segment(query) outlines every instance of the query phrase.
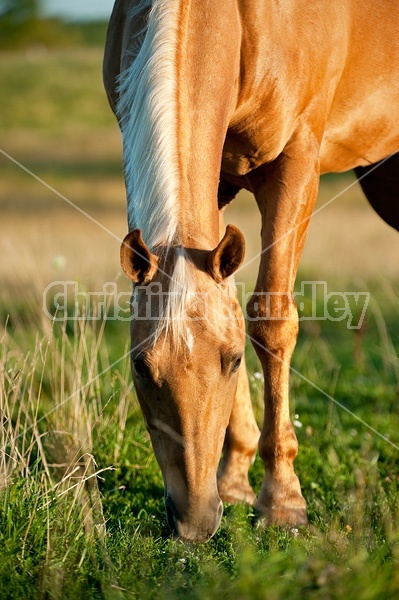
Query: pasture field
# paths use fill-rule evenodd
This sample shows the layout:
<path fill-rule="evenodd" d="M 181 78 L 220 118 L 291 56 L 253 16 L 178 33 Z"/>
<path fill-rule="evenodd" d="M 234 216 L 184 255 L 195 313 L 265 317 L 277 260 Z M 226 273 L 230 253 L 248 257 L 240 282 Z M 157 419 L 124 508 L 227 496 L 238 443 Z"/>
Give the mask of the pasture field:
<path fill-rule="evenodd" d="M 25 53 L 0 53 L 0 75 L 4 86 L 0 99 L 0 317 L 0 449 L 0 597 L 68 599 L 124 598 L 257 599 L 321 598 L 385 599 L 399 596 L 399 325 L 399 238 L 369 208 L 351 174 L 323 178 L 318 207 L 326 206 L 313 218 L 298 281 L 325 281 L 329 292 L 370 292 L 370 300 L 361 329 L 349 329 L 346 321 L 304 320 L 294 357 L 291 384 L 292 413 L 300 445 L 296 467 L 308 505 L 310 526 L 299 530 L 254 526 L 251 507 L 226 505 L 221 527 L 209 544 L 184 545 L 169 538 L 165 526 L 162 479 L 146 433 L 131 382 L 128 358 L 128 323 L 109 318 L 53 321 L 43 311 L 43 292 L 53 281 L 76 281 L 81 292 L 101 292 L 104 282 L 116 283 L 118 291 L 130 290 L 118 264 L 120 239 L 127 232 L 119 134 L 101 86 L 101 49 L 83 48 L 48 52 L 40 48 Z M 248 261 L 258 253 L 259 220 L 253 200 L 243 193 L 228 211 L 227 218 L 246 233 Z M 248 343 L 247 356 L 254 407 L 259 423 L 262 417 L 262 381 L 256 356 Z M 250 289 L 256 274 L 255 258 L 238 276 Z M 257 491 L 262 479 L 262 463 L 257 457 L 249 476 Z M 54 292 L 49 291 L 44 304 L 50 310 Z M 321 312 L 323 298 L 317 297 L 317 310 Z"/>

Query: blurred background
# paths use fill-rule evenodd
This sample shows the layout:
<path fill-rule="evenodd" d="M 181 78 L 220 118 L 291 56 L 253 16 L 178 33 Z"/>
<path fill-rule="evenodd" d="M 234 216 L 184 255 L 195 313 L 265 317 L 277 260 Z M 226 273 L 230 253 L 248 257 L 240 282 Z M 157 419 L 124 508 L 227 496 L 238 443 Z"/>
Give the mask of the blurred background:
<path fill-rule="evenodd" d="M 112 0 L 3 0 L 0 4 L 0 67 L 2 87 L 0 98 L 0 217 L 1 227 L 0 298 L 3 320 L 15 304 L 30 305 L 40 310 L 42 291 L 53 280 L 77 280 L 84 290 L 101 290 L 104 282 L 117 280 L 122 289 L 129 289 L 119 265 L 119 240 L 127 231 L 120 134 L 103 89 L 101 70 L 107 22 L 113 6 Z M 329 289 L 357 291 L 383 291 L 382 296 L 394 293 L 399 276 L 399 236 L 376 216 L 365 199 L 352 173 L 322 178 L 318 208 L 322 208 L 312 220 L 298 280 L 308 279 L 327 280 Z M 247 283 L 253 286 L 258 260 L 252 260 L 259 251 L 260 222 L 254 200 L 244 192 L 228 209 L 226 220 L 235 223 L 243 230 L 248 244 L 247 259 L 251 262 L 239 275 Z M 76 209 L 73 205 L 88 213 L 100 226 Z"/>

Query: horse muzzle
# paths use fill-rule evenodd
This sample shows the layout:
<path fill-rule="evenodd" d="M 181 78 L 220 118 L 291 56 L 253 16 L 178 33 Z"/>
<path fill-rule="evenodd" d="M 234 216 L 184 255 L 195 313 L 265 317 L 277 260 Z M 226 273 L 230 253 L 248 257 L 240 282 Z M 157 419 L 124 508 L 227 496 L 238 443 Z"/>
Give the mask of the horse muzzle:
<path fill-rule="evenodd" d="M 185 542 L 207 542 L 215 533 L 219 527 L 223 511 L 223 504 L 219 497 L 216 498 L 205 506 L 197 509 L 184 512 L 178 510 L 171 496 L 168 493 L 165 498 L 166 515 L 169 528 L 172 534 L 177 538 Z"/>

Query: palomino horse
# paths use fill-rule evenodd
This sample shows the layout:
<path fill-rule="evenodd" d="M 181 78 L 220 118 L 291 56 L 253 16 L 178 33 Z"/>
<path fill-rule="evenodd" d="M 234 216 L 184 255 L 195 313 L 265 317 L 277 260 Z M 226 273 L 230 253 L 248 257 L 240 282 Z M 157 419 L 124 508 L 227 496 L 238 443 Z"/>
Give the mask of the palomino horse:
<path fill-rule="evenodd" d="M 121 248 L 122 267 L 134 284 L 131 357 L 133 377 L 147 427 L 164 477 L 167 520 L 174 534 L 186 540 L 208 540 L 218 529 L 222 512 L 222 500 L 253 502 L 267 524 L 298 524 L 306 522 L 306 506 L 293 465 L 298 449 L 289 411 L 289 370 L 298 330 L 298 315 L 292 295 L 298 264 L 317 194 L 320 173 L 344 171 L 355 168 L 358 174 L 386 157 L 393 156 L 361 181 L 366 194 L 377 212 L 391 225 L 399 230 L 399 69 L 399 8 L 396 0 L 321 0 L 314 2 L 290 0 L 116 0 L 110 23 L 105 54 L 104 77 L 109 100 L 122 130 L 130 232 Z M 244 322 L 231 279 L 244 258 L 244 239 L 238 228 L 221 226 L 220 213 L 242 187 L 254 193 L 261 215 L 263 248 L 255 291 L 247 306 L 249 332 L 264 371 L 265 416 L 258 448 L 265 467 L 264 480 L 257 500 L 246 476 L 258 445 L 259 432 L 252 411 L 244 359 Z M 148 308 L 148 292 L 155 285 L 164 294 L 157 310 Z"/>

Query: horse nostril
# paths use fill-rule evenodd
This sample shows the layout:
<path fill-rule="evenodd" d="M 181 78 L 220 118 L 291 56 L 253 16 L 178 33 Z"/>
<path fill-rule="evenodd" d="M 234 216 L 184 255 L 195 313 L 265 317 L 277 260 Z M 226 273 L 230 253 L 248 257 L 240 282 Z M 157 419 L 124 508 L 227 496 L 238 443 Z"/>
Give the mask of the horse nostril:
<path fill-rule="evenodd" d="M 165 500 L 166 516 L 168 526 L 170 530 L 174 535 L 178 535 L 177 518 L 177 512 L 173 501 L 170 496 L 166 496 Z"/>

